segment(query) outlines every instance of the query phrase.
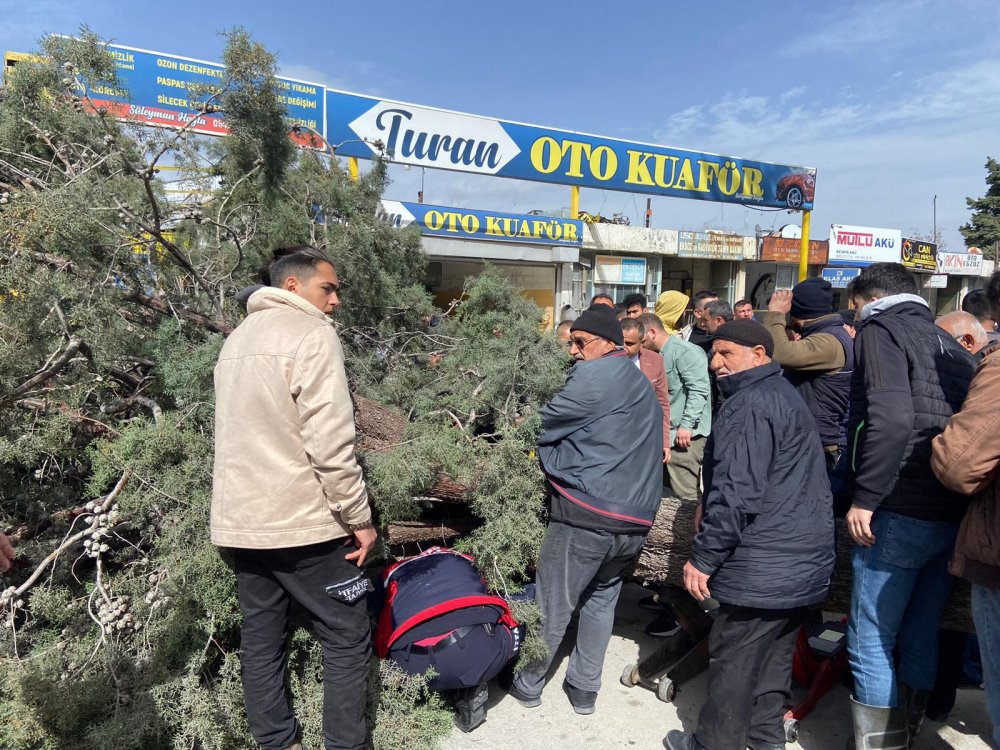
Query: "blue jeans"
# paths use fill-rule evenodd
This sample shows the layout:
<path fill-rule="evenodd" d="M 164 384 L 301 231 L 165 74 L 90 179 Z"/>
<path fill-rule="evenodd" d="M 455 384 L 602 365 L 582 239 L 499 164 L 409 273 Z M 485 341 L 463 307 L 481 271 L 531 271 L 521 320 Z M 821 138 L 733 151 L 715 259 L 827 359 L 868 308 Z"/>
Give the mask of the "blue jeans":
<path fill-rule="evenodd" d="M 952 553 L 958 528 L 958 522 L 929 522 L 879 510 L 872 518 L 871 529 L 876 541 L 872 547 L 856 546 L 852 549 L 853 583 L 848 639 L 849 657 L 855 684 L 855 699 L 868 706 L 897 707 L 897 675 L 893 660 L 894 649 L 899 648 L 898 679 L 913 689 L 929 691 L 933 688 L 936 674 L 939 622 L 953 581 L 946 567 Z"/>
<path fill-rule="evenodd" d="M 1000 748 L 1000 589 L 973 584 L 972 589 L 972 604 L 973 616 L 978 635 L 984 676 L 987 705 L 993 724 L 993 742 L 995 747 Z"/>

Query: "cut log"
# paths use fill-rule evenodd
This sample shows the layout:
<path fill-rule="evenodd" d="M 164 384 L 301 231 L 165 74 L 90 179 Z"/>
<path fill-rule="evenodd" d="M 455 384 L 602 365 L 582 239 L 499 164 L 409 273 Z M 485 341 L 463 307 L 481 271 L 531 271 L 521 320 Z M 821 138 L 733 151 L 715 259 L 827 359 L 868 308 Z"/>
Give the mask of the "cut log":
<path fill-rule="evenodd" d="M 673 497 L 666 497 L 663 502 L 633 572 L 633 576 L 639 580 L 655 586 L 671 585 L 683 588 L 682 566 L 689 560 L 694 533 L 694 515 L 696 506 L 692 503 L 684 503 Z M 837 520 L 837 563 L 828 598 L 823 607 L 827 611 L 841 614 L 849 612 L 852 583 L 851 551 L 853 543 L 843 520 Z M 940 627 L 965 632 L 975 632 L 971 617 L 971 587 L 965 579 L 956 579 Z"/>
<path fill-rule="evenodd" d="M 433 542 L 447 544 L 457 538 L 473 531 L 480 523 L 479 519 L 470 518 L 433 521 L 408 521 L 392 523 L 385 530 L 387 541 L 391 546 L 415 543 Z"/>
<path fill-rule="evenodd" d="M 408 420 L 402 413 L 388 406 L 356 394 L 352 394 L 354 403 L 358 450 L 363 454 L 375 454 L 386 451 L 404 442 Z M 456 502 L 468 502 L 470 489 L 467 485 L 457 481 L 447 475 L 439 474 L 434 483 L 427 491 L 427 495 Z"/>

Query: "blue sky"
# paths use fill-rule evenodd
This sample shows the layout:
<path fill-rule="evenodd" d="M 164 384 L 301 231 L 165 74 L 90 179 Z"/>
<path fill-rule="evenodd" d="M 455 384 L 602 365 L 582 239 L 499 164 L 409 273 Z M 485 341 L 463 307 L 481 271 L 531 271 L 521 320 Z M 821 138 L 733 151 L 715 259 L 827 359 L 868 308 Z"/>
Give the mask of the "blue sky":
<path fill-rule="evenodd" d="M 26 52 L 46 32 L 73 33 L 84 22 L 100 35 L 121 44 L 210 60 L 221 60 L 224 30 L 240 24 L 278 55 L 283 74 L 354 92 L 535 124 L 819 169 L 812 236 L 825 239 L 830 223 L 872 225 L 931 234 L 933 195 L 937 195 L 937 224 L 945 244 L 955 250 L 964 245 L 957 228 L 969 218 L 965 197 L 983 195 L 986 156 L 1000 157 L 1000 4 L 993 0 L 898 0 L 824 3 L 768 2 L 671 3 L 667 2 L 395 2 L 289 4 L 220 0 L 170 3 L 46 0 L 0 0 L 0 47 Z M 424 175 L 427 202 L 517 212 L 568 206 L 570 188 L 430 170 Z M 799 215 L 681 199 L 653 198 L 654 225 L 688 229 L 719 228 L 748 232 L 799 222 Z M 639 223 L 646 198 L 624 193 L 583 190 L 581 208 L 608 214 L 621 211 Z M 421 171 L 395 168 L 386 198 L 416 200 Z"/>

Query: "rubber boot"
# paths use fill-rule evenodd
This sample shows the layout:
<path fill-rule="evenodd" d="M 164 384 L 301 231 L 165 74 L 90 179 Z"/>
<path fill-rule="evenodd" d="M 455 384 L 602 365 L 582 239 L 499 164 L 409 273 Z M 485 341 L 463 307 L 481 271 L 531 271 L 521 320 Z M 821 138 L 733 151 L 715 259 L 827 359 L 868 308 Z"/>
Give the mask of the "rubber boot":
<path fill-rule="evenodd" d="M 857 750 L 908 750 L 907 716 L 904 708 L 891 708 L 871 706 L 857 702 L 852 696 L 851 702 L 854 730 L 854 745 Z"/>
<path fill-rule="evenodd" d="M 450 692 L 450 699 L 455 711 L 454 724 L 464 733 L 470 732 L 486 721 L 486 706 L 489 696 L 487 683 L 484 682 L 474 687 L 459 689 Z"/>
<path fill-rule="evenodd" d="M 908 730 L 908 747 L 912 747 L 915 742 L 923 721 L 931 691 L 914 689 L 900 681 L 899 686 L 899 693 L 900 699 L 906 711 Z"/>

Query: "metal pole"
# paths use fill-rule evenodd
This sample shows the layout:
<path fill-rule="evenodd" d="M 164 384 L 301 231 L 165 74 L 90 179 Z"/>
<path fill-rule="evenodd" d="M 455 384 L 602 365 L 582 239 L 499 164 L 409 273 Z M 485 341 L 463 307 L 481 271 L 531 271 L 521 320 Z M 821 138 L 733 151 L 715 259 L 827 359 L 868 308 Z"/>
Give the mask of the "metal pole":
<path fill-rule="evenodd" d="M 811 210 L 803 210 L 802 225 L 798 282 L 806 280 L 808 273 L 809 249 L 811 214 Z"/>
<path fill-rule="evenodd" d="M 578 186 L 571 186 L 570 213 L 570 218 L 575 220 L 579 218 L 579 202 L 580 190 Z"/>
<path fill-rule="evenodd" d="M 936 220 L 936 201 L 937 197 L 936 194 L 933 197 L 933 231 L 932 240 L 936 245 L 937 241 Z"/>
<path fill-rule="evenodd" d="M 359 182 L 359 166 L 357 157 L 348 157 L 348 162 L 350 178 L 355 182 Z"/>
<path fill-rule="evenodd" d="M 646 210 L 645 217 L 645 222 L 644 224 L 645 228 L 649 228 L 651 224 L 652 209 L 651 206 L 651 198 L 647 198 Z"/>

